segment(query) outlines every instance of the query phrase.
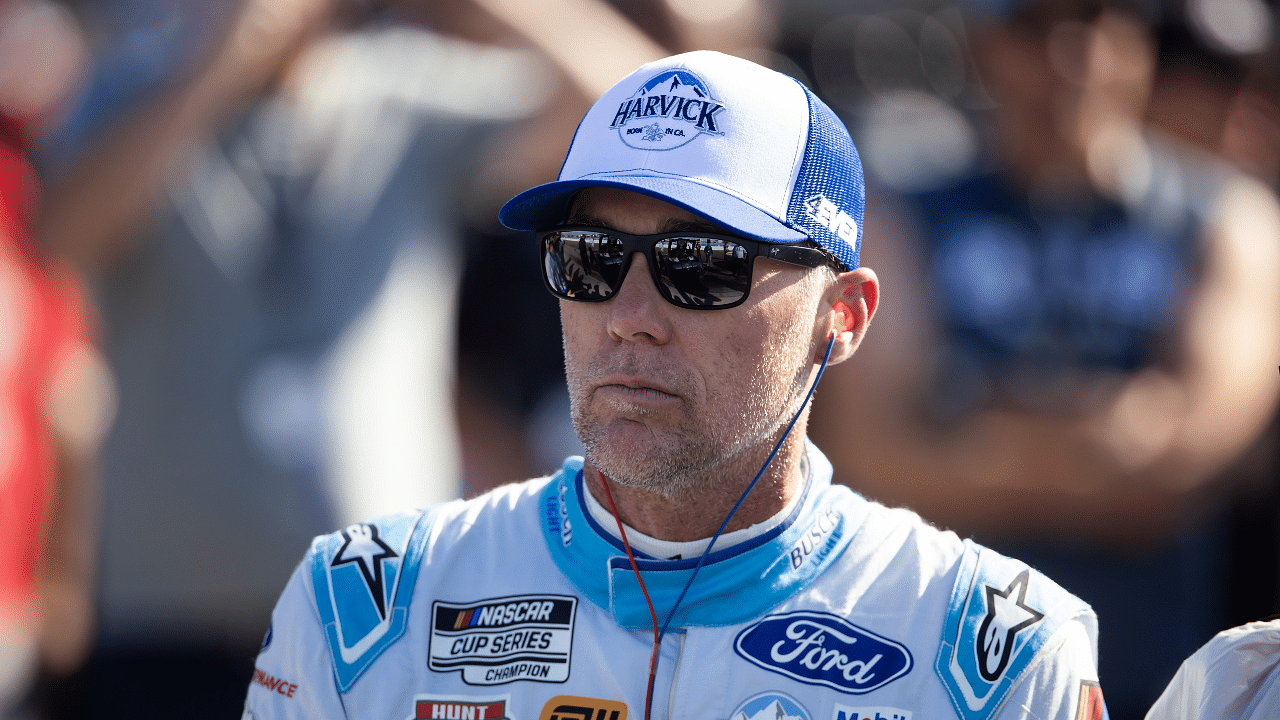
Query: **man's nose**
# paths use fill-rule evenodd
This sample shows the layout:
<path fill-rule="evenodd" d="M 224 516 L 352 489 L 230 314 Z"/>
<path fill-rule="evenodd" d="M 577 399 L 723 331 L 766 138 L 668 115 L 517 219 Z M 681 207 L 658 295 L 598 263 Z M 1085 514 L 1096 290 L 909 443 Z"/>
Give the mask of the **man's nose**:
<path fill-rule="evenodd" d="M 668 311 L 672 308 L 659 293 L 653 282 L 648 265 L 648 259 L 641 253 L 635 253 L 630 266 L 616 295 L 607 303 L 609 310 L 608 331 L 615 340 L 659 344 L 669 342 L 671 335 L 671 325 Z"/>

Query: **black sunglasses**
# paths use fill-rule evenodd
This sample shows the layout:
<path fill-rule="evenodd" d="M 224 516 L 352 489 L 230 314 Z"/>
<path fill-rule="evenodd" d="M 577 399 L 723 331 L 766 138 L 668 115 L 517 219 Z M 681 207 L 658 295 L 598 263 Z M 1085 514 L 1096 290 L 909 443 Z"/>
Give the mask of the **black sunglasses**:
<path fill-rule="evenodd" d="M 619 290 L 635 252 L 644 253 L 655 286 L 664 299 L 678 307 L 694 309 L 722 309 L 737 306 L 746 300 L 751 284 L 754 259 L 761 256 L 791 264 L 811 268 L 830 265 L 839 272 L 844 269 L 838 260 L 823 250 L 811 246 L 765 243 L 739 237 L 699 232 L 676 232 L 647 235 L 632 235 L 613 230 L 580 226 L 559 226 L 538 231 L 545 283 L 552 294 L 563 299 L 581 302 L 602 302 L 611 299 Z"/>

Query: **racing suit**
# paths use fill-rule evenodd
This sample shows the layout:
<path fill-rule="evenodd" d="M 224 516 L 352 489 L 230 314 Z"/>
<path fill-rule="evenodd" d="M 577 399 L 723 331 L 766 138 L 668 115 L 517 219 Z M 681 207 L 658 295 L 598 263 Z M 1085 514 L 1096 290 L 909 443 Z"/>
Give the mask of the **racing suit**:
<path fill-rule="evenodd" d="M 938 720 L 1036 717 L 1075 720 L 1107 716 L 1096 674 L 1096 617 L 1088 606 L 1033 569 L 929 525 L 907 510 L 889 509 L 831 482 L 832 466 L 810 443 L 803 493 L 776 525 L 744 542 L 713 550 L 679 607 L 661 647 L 652 705 L 653 719 Z M 315 540 L 276 607 L 248 694 L 246 718 L 512 718 L 516 720 L 642 720 L 653 634 L 649 611 L 621 543 L 590 514 L 579 458 L 569 458 L 556 475 L 498 489 L 480 497 L 360 524 Z M 636 558 L 662 623 L 698 558 L 668 559 Z"/>

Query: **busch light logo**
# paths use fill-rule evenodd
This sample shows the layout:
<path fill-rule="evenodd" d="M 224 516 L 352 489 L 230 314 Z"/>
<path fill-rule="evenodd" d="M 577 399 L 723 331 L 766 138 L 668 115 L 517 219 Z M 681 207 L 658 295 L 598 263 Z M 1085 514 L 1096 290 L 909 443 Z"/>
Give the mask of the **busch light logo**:
<path fill-rule="evenodd" d="M 562 544 L 566 547 L 570 546 L 572 535 L 572 525 L 569 518 L 568 506 L 566 502 L 567 496 L 567 481 L 562 477 L 559 483 L 558 494 L 559 519 Z"/>
<path fill-rule="evenodd" d="M 630 147 L 647 150 L 667 150 L 682 146 L 702 133 L 724 135 L 719 127 L 720 117 L 725 110 L 725 106 L 713 99 L 705 84 L 696 76 L 685 70 L 668 70 L 657 75 L 646 83 L 630 98 L 621 103 L 610 126 L 618 131 L 622 140 Z"/>
<path fill-rule="evenodd" d="M 759 666 L 808 684 L 824 685 L 843 692 L 858 694 L 870 692 L 908 673 L 913 665 L 912 657 L 905 646 L 857 627 L 834 615 L 808 611 L 801 611 L 780 615 L 770 616 L 741 632 L 735 640 L 735 652 Z"/>
<path fill-rule="evenodd" d="M 563 476 L 558 483 L 558 494 L 554 496 L 548 496 L 545 500 L 545 518 L 548 530 L 553 536 L 558 535 L 566 548 L 571 544 L 572 536 L 572 524 L 569 518 L 569 513 L 566 499 L 568 487 Z"/>

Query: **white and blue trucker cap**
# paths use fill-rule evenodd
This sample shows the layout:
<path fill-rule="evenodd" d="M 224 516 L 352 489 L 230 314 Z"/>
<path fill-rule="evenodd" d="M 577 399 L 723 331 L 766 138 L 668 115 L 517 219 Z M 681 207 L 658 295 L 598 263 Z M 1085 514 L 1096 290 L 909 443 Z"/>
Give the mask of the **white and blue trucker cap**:
<path fill-rule="evenodd" d="M 578 127 L 557 181 L 533 187 L 509 200 L 500 211 L 499 221 L 514 230 L 536 230 L 563 222 L 574 194 L 585 187 L 615 187 L 650 195 L 707 218 L 744 237 L 775 243 L 794 243 L 811 239 L 831 252 L 849 268 L 857 268 L 864 209 L 864 184 L 860 159 L 846 128 L 831 110 L 798 81 L 749 61 L 712 51 L 694 51 L 646 64 L 610 89 L 589 110 Z"/>

